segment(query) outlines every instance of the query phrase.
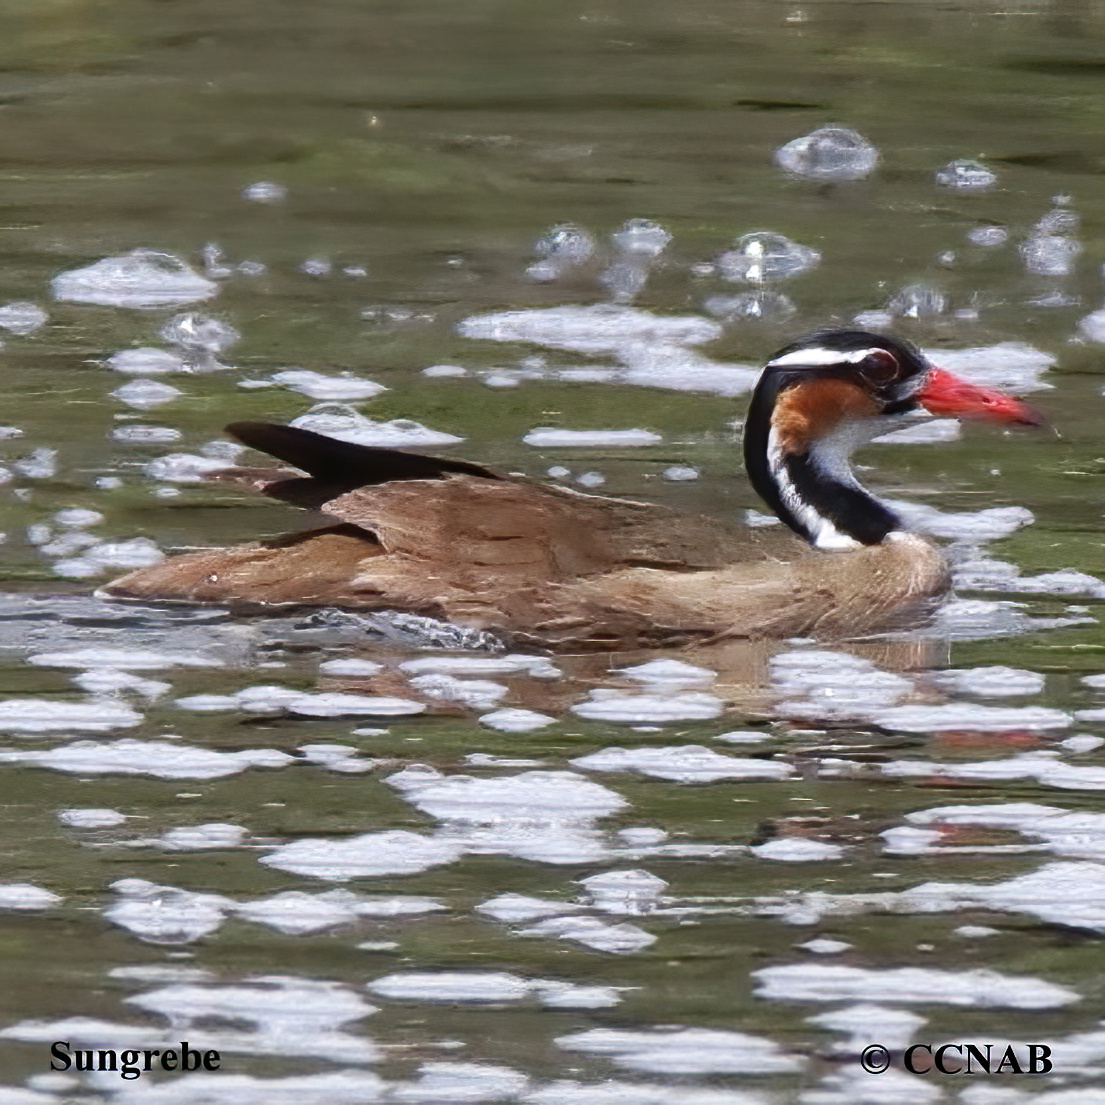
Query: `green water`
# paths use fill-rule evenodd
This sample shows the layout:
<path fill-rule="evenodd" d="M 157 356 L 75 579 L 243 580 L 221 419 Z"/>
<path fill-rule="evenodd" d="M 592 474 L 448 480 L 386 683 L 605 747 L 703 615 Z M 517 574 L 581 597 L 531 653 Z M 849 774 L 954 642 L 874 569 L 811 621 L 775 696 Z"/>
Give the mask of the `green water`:
<path fill-rule="evenodd" d="M 290 366 L 365 376 L 391 389 L 360 407 L 374 419 L 408 418 L 467 439 L 452 454 L 539 476 L 552 464 L 602 472 L 606 490 L 734 516 L 757 504 L 741 473 L 733 428 L 746 400 L 656 389 L 536 381 L 505 389 L 420 375 L 431 364 L 510 369 L 539 352 L 555 364 L 589 364 L 585 356 L 462 338 L 455 324 L 477 312 L 603 302 L 598 263 L 548 286 L 526 281 L 534 243 L 552 224 L 575 222 L 603 238 L 631 217 L 656 220 L 674 236 L 634 305 L 664 315 L 702 314 L 702 300 L 742 289 L 690 271 L 751 230 L 777 231 L 822 252 L 821 266 L 781 287 L 798 309 L 786 322 L 735 322 L 702 352 L 716 360 L 752 365 L 801 333 L 880 307 L 905 284 L 932 284 L 950 300 L 943 316 L 896 324 L 930 351 L 1020 340 L 1058 358 L 1036 401 L 1058 433 L 1007 433 L 971 426 L 953 443 L 868 450 L 874 487 L 949 511 L 1021 505 L 1036 522 L 986 551 L 1031 573 L 1066 568 L 1102 576 L 1102 346 L 1072 341 L 1078 319 L 1101 305 L 1105 256 L 1105 12 L 1087 3 L 665 3 L 379 2 L 7 2 L 0 11 L 0 301 L 33 300 L 50 312 L 47 326 L 0 349 L 0 421 L 24 432 L 0 445 L 5 467 L 43 446 L 59 450 L 56 476 L 5 483 L 1 577 L 23 595 L 87 595 L 96 581 L 61 581 L 23 534 L 64 507 L 99 510 L 105 537 L 154 539 L 164 548 L 228 543 L 295 526 L 290 510 L 195 484 L 161 498 L 141 467 L 164 452 L 195 452 L 231 419 L 298 417 L 313 401 L 282 388 L 243 390 L 237 383 Z M 749 972 L 774 963 L 819 961 L 794 946 L 816 934 L 850 942 L 844 963 L 875 970 L 914 965 L 955 972 L 984 967 L 1072 988 L 1082 1000 L 1045 1013 L 927 1003 L 917 1039 L 1055 1039 L 1094 1031 L 1105 1012 L 1098 937 L 1019 913 L 861 914 L 802 928 L 743 913 L 627 918 L 660 938 L 640 953 L 613 956 L 553 938 L 525 938 L 473 909 L 504 892 L 569 901 L 595 872 L 641 866 L 668 882 L 672 898 L 723 902 L 802 889 L 854 894 L 901 890 L 925 881 L 1000 881 L 1037 868 L 1038 854 L 968 853 L 905 859 L 882 855 L 877 834 L 911 811 L 952 804 L 1022 802 L 1097 811 L 1096 791 L 1023 782 L 927 786 L 925 778 L 680 785 L 620 773 L 593 776 L 630 803 L 598 828 L 659 827 L 675 842 L 754 844 L 782 820 L 807 815 L 852 849 L 838 862 L 790 865 L 741 857 L 552 863 L 479 854 L 411 876 L 354 880 L 357 893 L 435 896 L 444 912 L 295 937 L 230 918 L 214 935 L 177 949 L 143 942 L 103 918 L 110 883 L 127 877 L 243 899 L 330 886 L 259 865 L 255 848 L 172 853 L 118 843 L 213 821 L 246 826 L 255 844 L 435 826 L 381 779 L 414 761 L 458 774 L 472 752 L 539 760 L 546 770 L 608 745 L 708 744 L 727 729 L 767 725 L 763 693 L 745 695 L 725 719 L 648 734 L 570 719 L 534 736 L 510 737 L 477 726 L 474 713 L 387 723 L 385 736 L 351 736 L 355 723 L 182 713 L 170 699 L 271 681 L 311 690 L 320 652 L 302 644 L 278 654 L 288 668 L 254 671 L 265 650 L 245 644 L 230 671 L 150 673 L 174 684 L 138 727 L 102 739 L 172 735 L 217 750 L 350 743 L 383 763 L 371 774 L 340 775 L 306 764 L 206 781 L 68 774 L 6 763 L 0 766 L 0 882 L 31 882 L 65 898 L 42 913 L 0 913 L 0 1027 L 81 1016 L 129 1026 L 165 1023 L 123 1001 L 140 987 L 108 976 L 117 967 L 164 963 L 208 969 L 212 985 L 272 974 L 345 983 L 382 1010 L 346 1028 L 385 1049 L 374 1071 L 399 1084 L 426 1061 L 494 1062 L 531 1077 L 530 1090 L 479 1099 L 516 1101 L 554 1079 L 644 1081 L 680 1092 L 709 1088 L 792 1102 L 856 1060 L 827 1058 L 833 1035 L 804 1019 L 835 1005 L 755 999 Z M 185 394 L 158 410 L 134 413 L 109 395 L 127 379 L 104 364 L 115 351 L 152 344 L 174 310 L 138 311 L 52 302 L 48 283 L 56 274 L 142 246 L 169 252 L 196 266 L 210 242 L 231 262 L 261 261 L 264 275 L 231 277 L 201 310 L 231 323 L 243 337 L 223 358 L 235 371 L 163 377 Z M 1105 637 L 1093 599 L 1000 594 L 1042 618 L 1086 606 L 1076 627 L 931 646 L 923 658 L 939 666 L 1009 665 L 1047 674 L 1044 693 L 1000 703 L 1074 710 L 1095 704 L 1076 676 L 1105 670 Z M 552 1042 L 594 1027 L 722 1028 L 770 1038 L 807 1064 L 792 1075 L 639 1072 Z M 383 1001 L 360 988 L 389 971 L 479 969 L 627 988 L 616 1007 L 590 1010 Z M 773 726 L 766 750 L 808 760 L 850 744 L 860 759 L 978 760 L 1054 745 L 1055 736 L 892 737 L 857 726 L 810 737 Z M 825 186 L 787 179 L 771 161 L 776 147 L 829 122 L 855 127 L 881 150 L 881 166 L 867 181 Z M 1065 279 L 1027 276 L 1016 247 L 1061 194 L 1082 219 L 1077 269 Z M 521 441 L 534 426 L 656 430 L 665 444 L 642 450 L 536 450 Z M 224 1070 L 278 1078 L 352 1068 L 339 1059 L 227 1050 Z M 75 700 L 66 672 L 29 667 L 17 640 L 0 666 L 2 692 Z M 48 1046 L 0 1038 L 0 1081 L 13 1088 L 48 1070 Z M 981 158 L 1000 178 L 981 195 L 938 189 L 931 173 L 953 158 Z M 114 837 L 62 829 L 58 811 L 109 806 L 134 818 Z M 44 1100 L 142 1100 L 142 1087 L 110 1080 L 91 1088 L 38 1085 Z M 131 420 L 180 430 L 172 445 L 119 445 L 108 435 Z M 991 251 L 970 247 L 964 234 L 986 221 L 1009 227 L 1011 244 Z M 539 692 L 517 683 L 518 703 L 560 712 L 583 691 Z M 1100 1071 L 1091 1063 L 1030 1088 L 1099 1087 Z M 258 180 L 287 187 L 283 203 L 247 203 L 240 191 Z M 698 465 L 703 478 L 688 485 L 657 478 L 670 464 Z M 993 925 L 1000 934 L 971 942 L 952 933 L 959 924 Z M 3 736 L 4 748 L 55 747 L 59 738 Z M 313 279 L 298 269 L 310 257 L 330 260 L 333 275 Z M 1057 308 L 1028 304 L 1058 288 L 1073 302 Z M 95 620 L 82 622 L 80 645 L 96 643 Z M 126 648 L 125 625 L 97 643 Z M 380 654 L 344 646 L 322 657 Z"/>

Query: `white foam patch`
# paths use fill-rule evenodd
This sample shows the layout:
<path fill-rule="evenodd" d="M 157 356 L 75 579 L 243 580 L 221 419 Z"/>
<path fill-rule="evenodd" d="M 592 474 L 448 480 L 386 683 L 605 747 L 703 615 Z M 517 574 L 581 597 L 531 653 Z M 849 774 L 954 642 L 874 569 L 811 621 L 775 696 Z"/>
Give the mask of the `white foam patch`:
<path fill-rule="evenodd" d="M 434 700 L 453 702 L 474 709 L 489 709 L 497 705 L 501 699 L 507 695 L 509 689 L 504 685 L 487 680 L 465 679 L 442 673 L 429 673 L 413 676 L 410 682 L 420 693 Z"/>
<path fill-rule="evenodd" d="M 962 600 L 950 599 L 937 607 L 928 626 L 914 632 L 926 638 L 956 641 L 968 641 L 1015 635 L 1087 623 L 1092 619 L 1080 614 L 1061 617 L 1031 617 L 1022 603 L 1004 601 Z"/>
<path fill-rule="evenodd" d="M 411 716 L 423 713 L 426 708 L 424 704 L 399 698 L 331 693 L 320 693 L 314 694 L 302 693 L 284 702 L 283 707 L 287 713 L 305 717 L 324 717 L 362 716 L 379 717 Z"/>
<path fill-rule="evenodd" d="M 604 857 L 608 851 L 594 826 L 595 821 L 625 807 L 626 801 L 613 791 L 568 771 L 530 771 L 503 778 L 482 779 L 464 775 L 446 776 L 429 766 L 415 765 L 385 780 L 420 810 L 445 822 L 436 836 L 441 843 L 474 854 L 502 853 L 547 863 L 571 863 L 586 862 Z"/>
<path fill-rule="evenodd" d="M 398 419 L 388 422 L 377 422 L 362 415 L 352 408 L 336 403 L 321 403 L 289 423 L 294 427 L 308 429 L 340 440 L 374 447 L 401 448 L 437 447 L 459 443 L 465 439 L 450 434 L 432 430 L 417 422 L 406 419 Z"/>
<path fill-rule="evenodd" d="M 66 578 L 89 578 L 111 571 L 128 571 L 150 566 L 164 559 L 165 555 L 153 542 L 145 538 L 138 538 L 127 541 L 101 543 L 86 549 L 80 557 L 56 560 L 52 566 L 54 573 Z"/>
<path fill-rule="evenodd" d="M 225 662 L 215 657 L 189 652 L 169 652 L 153 650 L 132 650 L 117 648 L 97 647 L 31 654 L 28 658 L 28 663 L 37 666 L 84 669 L 105 668 L 119 670 L 160 670 L 179 667 L 186 668 L 208 668 L 225 666 Z"/>
<path fill-rule="evenodd" d="M 956 843 L 955 829 L 961 826 L 973 826 L 1017 832 L 1057 855 L 1073 858 L 1105 861 L 1105 814 L 1091 811 L 1071 810 L 1032 803 L 1005 802 L 996 804 L 938 807 L 906 814 L 910 826 L 929 826 L 933 828 L 911 830 L 932 837 L 935 845 L 944 840 L 947 847 L 934 846 L 925 850 L 935 853 L 946 851 L 1028 850 L 1014 845 L 980 845 L 973 847 Z M 897 832 L 892 829 L 883 834 L 884 839 L 894 840 L 888 835 Z M 945 833 L 950 830 L 952 839 L 945 841 Z"/>
<path fill-rule="evenodd" d="M 375 1074 L 367 1071 L 347 1069 L 316 1074 L 281 1077 L 257 1077 L 247 1074 L 234 1074 L 221 1070 L 210 1073 L 185 1074 L 171 1080 L 142 1086 L 140 1082 L 123 1082 L 111 1088 L 114 1100 L 122 1105 L 223 1105 L 369 1105 L 383 1100 L 388 1085 Z M 145 1041 L 155 1047 L 158 1040 Z M 179 1048 L 179 1040 L 171 1045 Z"/>
<path fill-rule="evenodd" d="M 26 883 L 0 884 L 0 910 L 13 911 L 38 911 L 51 908 L 60 904 L 64 899 L 59 895 L 48 890 Z"/>
<path fill-rule="evenodd" d="M 194 826 L 180 827 L 168 831 L 160 837 L 144 842 L 165 851 L 183 852 L 237 848 L 244 844 L 249 834 L 244 827 L 232 824 L 214 822 Z"/>
<path fill-rule="evenodd" d="M 130 878 L 117 881 L 111 885 L 118 897 L 104 912 L 104 918 L 145 942 L 159 944 L 187 944 L 218 931 L 228 913 L 237 907 L 233 900 L 222 895 L 197 893 L 173 887 L 159 885 L 142 879 Z"/>
<path fill-rule="evenodd" d="M 344 1027 L 378 1011 L 351 988 L 336 982 L 278 976 L 263 976 L 224 986 L 177 984 L 127 998 L 127 1002 L 169 1021 L 175 1032 L 184 1031 L 191 1047 L 213 1047 L 226 1052 L 323 1058 L 346 1064 L 376 1062 L 380 1056 L 375 1046 L 361 1034 L 343 1031 Z M 253 1027 L 247 1029 L 236 1026 L 243 1023 Z"/>
<path fill-rule="evenodd" d="M 279 847 L 259 861 L 263 864 L 296 874 L 333 881 L 345 881 L 355 878 L 413 874 L 456 861 L 465 851 L 459 843 L 400 830 L 364 834 L 351 838 L 335 841 L 318 838 L 306 838 Z"/>
<path fill-rule="evenodd" d="M 816 649 L 799 649 L 774 656 L 768 664 L 773 688 L 784 700 L 776 705 L 775 712 L 781 716 L 829 721 L 863 720 L 879 709 L 892 705 L 913 691 L 913 683 L 903 676 L 879 670 L 869 661 L 847 653 Z"/>
<path fill-rule="evenodd" d="M 987 782 L 1033 779 L 1042 785 L 1074 790 L 1105 790 L 1105 767 L 1067 764 L 1058 759 L 1058 753 L 1047 751 L 1037 751 L 999 760 L 940 764 L 917 761 L 895 761 L 883 765 L 882 773 L 890 777 L 921 776 Z"/>
<path fill-rule="evenodd" d="M 632 680 L 646 684 L 656 684 L 666 687 L 713 683 L 718 675 L 713 671 L 673 659 L 656 659 L 625 668 L 613 669 L 618 673 Z"/>
<path fill-rule="evenodd" d="M 273 749 L 251 749 L 225 753 L 166 741 L 146 741 L 125 739 L 113 742 L 80 741 L 49 750 L 0 751 L 0 762 L 22 763 L 70 773 L 95 775 L 104 774 L 148 775 L 168 779 L 212 779 L 239 773 L 253 767 L 278 768 L 294 762 L 294 758 Z"/>
<path fill-rule="evenodd" d="M 36 734 L 73 731 L 90 732 L 106 732 L 114 729 L 132 727 L 141 723 L 142 715 L 124 704 L 111 702 L 76 703 L 54 700 L 24 698 L 0 701 L 0 732 Z"/>
<path fill-rule="evenodd" d="M 558 1008 L 592 1009 L 613 1007 L 621 1001 L 620 988 L 594 985 L 580 985 L 554 980 L 527 978 L 505 972 L 475 971 L 404 971 L 380 977 L 366 985 L 369 991 L 376 995 L 390 1000 L 468 1004 L 505 1004 L 535 999 L 542 1004 Z"/>
<path fill-rule="evenodd" d="M 605 872 L 580 880 L 592 907 L 606 913 L 617 915 L 634 916 L 647 914 L 656 910 L 668 885 L 665 881 L 644 870 L 634 869 Z"/>
<path fill-rule="evenodd" d="M 332 744 L 309 744 L 300 746 L 298 750 L 308 762 L 314 763 L 329 770 L 351 774 L 361 774 L 372 770 L 377 765 L 375 760 L 363 758 L 358 755 L 359 751 L 355 746 Z"/>
<path fill-rule="evenodd" d="M 388 1101 L 449 1105 L 466 1103 L 512 1101 L 528 1087 L 529 1080 L 525 1075 L 506 1067 L 481 1063 L 445 1062 L 429 1062 L 421 1065 L 418 1081 L 394 1085 L 387 1094 Z"/>
<path fill-rule="evenodd" d="M 926 535 L 952 540 L 980 541 L 1001 539 L 1034 522 L 1034 515 L 1024 507 L 1015 506 L 993 507 L 971 512 L 944 512 L 928 505 L 887 498 L 886 505 L 901 517 L 909 529 Z"/>
<path fill-rule="evenodd" d="M 538 898 L 512 893 L 505 893 L 476 906 L 476 911 L 506 923 L 524 923 L 552 916 L 578 913 L 580 909 L 578 905 Z"/>
<path fill-rule="evenodd" d="M 426 707 L 423 703 L 386 696 L 372 696 L 331 692 L 309 693 L 278 686 L 254 686 L 230 695 L 204 695 L 188 696 L 174 701 L 178 708 L 199 712 L 213 712 L 236 709 L 251 713 L 266 714 L 285 714 L 309 718 L 358 717 L 391 717 L 414 716 L 425 712 Z"/>
<path fill-rule="evenodd" d="M 830 938 L 815 938 L 796 945 L 804 950 L 817 955 L 835 955 L 851 949 L 853 945 L 847 942 Z M 917 1019 L 923 1024 L 923 1018 Z"/>
<path fill-rule="evenodd" d="M 399 666 L 401 670 L 412 675 L 438 673 L 459 676 L 471 675 L 480 676 L 503 675 L 522 673 L 539 678 L 558 678 L 561 673 L 545 656 L 512 653 L 500 656 L 439 655 L 425 656 L 402 662 Z"/>
<path fill-rule="evenodd" d="M 940 444 L 958 440 L 962 435 L 962 427 L 957 419 L 930 419 L 880 435 L 872 439 L 872 444 Z"/>
<path fill-rule="evenodd" d="M 144 469 L 145 474 L 151 479 L 164 483 L 172 484 L 204 482 L 210 474 L 225 468 L 228 463 L 223 459 L 217 459 L 194 454 L 172 453 L 155 459 L 147 464 Z"/>
<path fill-rule="evenodd" d="M 535 937 L 555 937 L 582 945 L 598 951 L 614 954 L 634 954 L 656 942 L 657 937 L 630 923 L 608 924 L 596 918 L 584 916 L 558 916 L 544 919 L 531 927 L 520 930 L 519 935 Z"/>
<path fill-rule="evenodd" d="M 555 718 L 529 710 L 514 708 L 503 708 L 480 716 L 478 720 L 482 726 L 502 732 L 515 733 L 531 732 L 556 723 Z"/>
<path fill-rule="evenodd" d="M 334 678 L 369 678 L 376 675 L 384 669 L 382 664 L 372 661 L 356 658 L 338 658 L 320 663 L 319 668 L 320 673 Z"/>
<path fill-rule="evenodd" d="M 845 855 L 847 850 L 843 847 L 826 842 L 798 837 L 781 837 L 761 845 L 750 847 L 750 852 L 760 858 L 780 862 L 818 862 L 838 859 Z"/>
<path fill-rule="evenodd" d="M 630 448 L 651 446 L 661 444 L 663 440 L 661 435 L 642 429 L 616 430 L 569 430 L 546 427 L 538 427 L 528 432 L 523 438 L 524 443 L 541 448 Z"/>
<path fill-rule="evenodd" d="M 753 780 L 781 780 L 793 775 L 795 769 L 789 764 L 764 760 L 726 756 L 700 745 L 684 745 L 653 748 L 630 748 L 612 747 L 571 761 L 573 766 L 587 770 L 609 772 L 631 772 L 681 783 L 706 783 L 726 779 Z"/>
<path fill-rule="evenodd" d="M 118 351 L 106 360 L 107 365 L 114 370 L 125 374 L 145 376 L 165 374 L 189 371 L 189 366 L 182 354 L 178 352 L 154 347 L 141 347 Z"/>
<path fill-rule="evenodd" d="M 346 373 L 334 376 L 303 369 L 288 369 L 273 374 L 271 381 L 290 390 L 317 400 L 355 401 L 369 399 L 387 390 L 383 385 Z"/>
<path fill-rule="evenodd" d="M 72 682 L 90 695 L 98 697 L 108 696 L 115 697 L 129 693 L 135 694 L 149 702 L 154 701 L 172 689 L 171 683 L 145 679 L 120 671 L 109 669 L 94 669 L 89 671 L 82 672 L 72 677 Z"/>
<path fill-rule="evenodd" d="M 803 1069 L 804 1061 L 783 1051 L 774 1041 L 740 1032 L 694 1028 L 661 1028 L 639 1029 L 597 1028 L 556 1038 L 555 1043 L 563 1049 L 610 1057 L 617 1065 L 635 1070 L 663 1074 L 740 1074 L 745 1075 L 789 1073 Z"/>
<path fill-rule="evenodd" d="M 127 815 L 113 809 L 101 808 L 66 809 L 58 813 L 58 820 L 63 824 L 73 828 L 92 829 L 111 828 L 123 823 L 127 820 Z"/>
<path fill-rule="evenodd" d="M 600 1083 L 582 1083 L 572 1080 L 558 1080 L 527 1095 L 521 1100 L 530 1105 L 766 1105 L 766 1099 L 757 1092 L 726 1089 L 705 1089 L 687 1085 L 669 1086 L 638 1081 L 628 1082 L 607 1079 Z"/>
<path fill-rule="evenodd" d="M 723 331 L 719 324 L 694 316 L 659 316 L 643 310 L 620 306 L 601 304 L 585 307 L 567 306 L 533 310 L 510 311 L 469 317 L 458 324 L 458 331 L 464 336 L 479 340 L 531 343 L 557 349 L 594 354 L 612 353 L 629 342 L 685 346 L 701 344 L 718 338 Z"/>
<path fill-rule="evenodd" d="M 730 398 L 743 395 L 752 390 L 760 374 L 759 367 L 715 361 L 677 344 L 631 341 L 619 345 L 613 352 L 626 368 L 615 371 L 612 382 L 616 383 L 681 391 L 704 392 Z"/>
<path fill-rule="evenodd" d="M 183 394 L 179 389 L 163 382 L 142 378 L 133 380 L 110 393 L 113 397 L 136 410 L 148 410 L 169 402 Z"/>
<path fill-rule="evenodd" d="M 897 1009 L 884 1005 L 866 1002 L 807 1017 L 806 1022 L 839 1033 L 847 1034 L 848 1040 L 834 1042 L 832 1049 L 837 1054 L 856 1055 L 872 1040 L 877 1038 L 884 1046 L 894 1049 L 906 1047 L 915 1036 L 918 1030 L 927 1023 L 926 1018 L 908 1010 Z M 808 948 L 818 941 L 809 941 L 804 947 Z M 836 944 L 840 941 L 824 941 Z"/>
<path fill-rule="evenodd" d="M 981 697 L 1005 697 L 1040 694 L 1044 689 L 1045 677 L 1035 672 L 1003 666 L 983 667 L 942 672 L 936 676 L 937 681 L 954 692 Z"/>
<path fill-rule="evenodd" d="M 1032 977 L 1006 975 L 990 970 L 947 971 L 912 967 L 875 970 L 845 965 L 803 962 L 765 967 L 751 973 L 759 983 L 754 995 L 765 1000 L 813 1002 L 864 1001 L 890 1001 L 907 1004 L 946 1004 L 960 1007 L 1038 1010 L 1059 1008 L 1080 1000 L 1080 995 L 1070 989 Z"/>
<path fill-rule="evenodd" d="M 1064 569 L 1032 576 L 1023 576 L 1018 566 L 978 555 L 959 562 L 954 566 L 953 575 L 955 585 L 958 589 L 1010 593 L 1055 595 L 1067 597 L 1105 598 L 1105 584 L 1087 573 Z"/>
<path fill-rule="evenodd" d="M 169 427 L 150 425 L 131 424 L 118 427 L 111 431 L 111 439 L 122 444 L 143 445 L 170 444 L 183 439 L 183 434 L 179 430 Z"/>
<path fill-rule="evenodd" d="M 943 349 L 925 351 L 925 355 L 934 363 L 980 386 L 996 388 L 1018 394 L 1049 388 L 1053 386 L 1043 379 L 1044 374 L 1058 362 L 1056 357 L 1024 342 L 1009 341 L 983 347 L 970 347 L 957 350 Z"/>
<path fill-rule="evenodd" d="M 987 732 L 998 732 L 1014 730 L 1048 731 L 1068 728 L 1072 723 L 1072 716 L 1060 710 L 1043 707 L 995 707 L 963 702 L 940 705 L 909 705 L 883 710 L 873 715 L 877 725 L 893 731 L 917 733 L 932 733 L 953 730 L 969 730 Z"/>
<path fill-rule="evenodd" d="M 771 734 L 754 730 L 734 730 L 725 733 L 717 734 L 713 739 L 732 744 L 749 744 L 760 743 L 771 738 Z"/>
<path fill-rule="evenodd" d="M 695 720 L 711 720 L 720 716 L 724 709 L 724 702 L 716 696 L 708 693 L 676 693 L 662 695 L 632 694 L 606 688 L 591 690 L 589 701 L 576 704 L 571 709 L 574 714 L 587 720 L 612 723 L 637 724 L 666 724 Z"/>
<path fill-rule="evenodd" d="M 471 766 L 482 767 L 541 767 L 546 765 L 546 761 L 534 759 L 517 757 L 501 757 L 483 753 L 470 753 L 463 757 L 463 762 Z"/>
<path fill-rule="evenodd" d="M 295 891 L 285 892 L 237 906 L 235 912 L 242 919 L 267 926 L 290 935 L 305 935 L 355 924 L 360 917 L 377 917 L 390 918 L 421 915 L 445 908 L 436 899 L 406 896 L 364 898 L 342 889 L 318 894 Z"/>
<path fill-rule="evenodd" d="M 219 285 L 200 276 L 176 256 L 147 249 L 136 249 L 125 255 L 106 258 L 83 268 L 61 273 L 50 282 L 55 300 L 138 309 L 150 309 L 204 300 L 218 294 Z"/>

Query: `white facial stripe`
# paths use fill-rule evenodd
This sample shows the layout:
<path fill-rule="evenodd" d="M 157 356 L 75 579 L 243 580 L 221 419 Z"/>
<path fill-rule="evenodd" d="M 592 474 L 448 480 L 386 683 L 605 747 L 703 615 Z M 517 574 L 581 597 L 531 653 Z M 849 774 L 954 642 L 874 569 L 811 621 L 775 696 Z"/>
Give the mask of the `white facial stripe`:
<path fill-rule="evenodd" d="M 873 354 L 887 351 L 877 347 L 845 352 L 824 347 L 814 347 L 793 351 L 771 361 L 765 367 L 769 368 L 786 367 L 824 367 L 842 364 L 858 364 Z"/>
<path fill-rule="evenodd" d="M 830 519 L 823 516 L 800 495 L 790 478 L 777 430 L 773 426 L 769 433 L 767 455 L 769 468 L 784 505 L 809 532 L 815 547 L 828 550 L 846 550 L 860 548 L 862 544 L 846 534 L 841 533 Z M 856 483 L 853 476 L 851 482 Z"/>

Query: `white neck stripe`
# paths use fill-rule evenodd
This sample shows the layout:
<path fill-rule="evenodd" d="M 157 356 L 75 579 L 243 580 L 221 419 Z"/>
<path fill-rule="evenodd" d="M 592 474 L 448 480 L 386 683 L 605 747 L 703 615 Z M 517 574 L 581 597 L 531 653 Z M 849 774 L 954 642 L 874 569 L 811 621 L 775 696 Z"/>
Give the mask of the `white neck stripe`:
<path fill-rule="evenodd" d="M 765 368 L 790 367 L 825 367 L 840 364 L 858 364 L 873 354 L 887 352 L 880 347 L 876 347 L 844 352 L 823 347 L 814 347 L 793 351 L 770 361 Z"/>

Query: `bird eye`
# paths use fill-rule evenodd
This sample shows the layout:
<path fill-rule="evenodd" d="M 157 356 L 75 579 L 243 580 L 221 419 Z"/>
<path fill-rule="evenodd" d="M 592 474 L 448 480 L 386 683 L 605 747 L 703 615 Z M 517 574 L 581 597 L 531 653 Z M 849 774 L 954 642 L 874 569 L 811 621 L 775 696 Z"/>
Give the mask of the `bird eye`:
<path fill-rule="evenodd" d="M 863 376 L 874 384 L 884 384 L 894 379 L 898 374 L 900 366 L 896 357 L 887 350 L 875 350 L 863 359 L 859 367 Z"/>

